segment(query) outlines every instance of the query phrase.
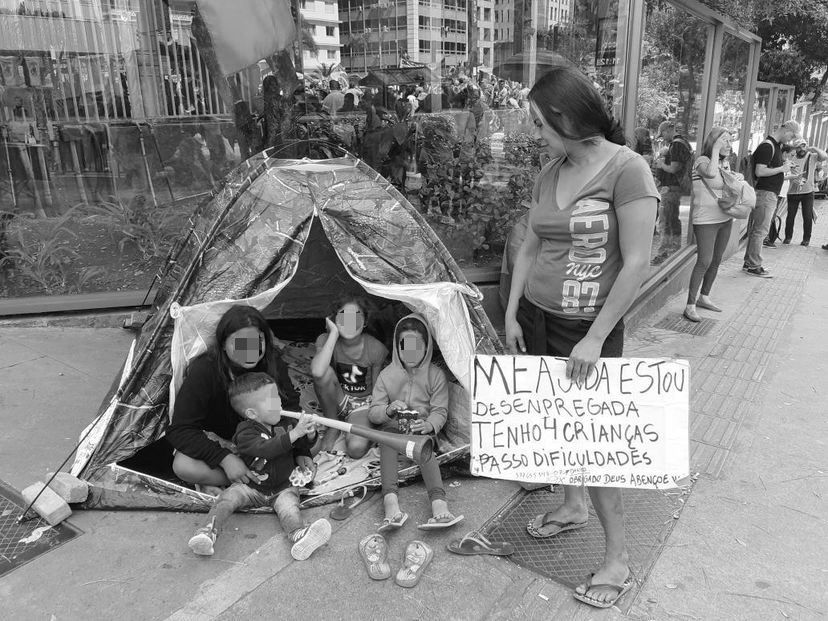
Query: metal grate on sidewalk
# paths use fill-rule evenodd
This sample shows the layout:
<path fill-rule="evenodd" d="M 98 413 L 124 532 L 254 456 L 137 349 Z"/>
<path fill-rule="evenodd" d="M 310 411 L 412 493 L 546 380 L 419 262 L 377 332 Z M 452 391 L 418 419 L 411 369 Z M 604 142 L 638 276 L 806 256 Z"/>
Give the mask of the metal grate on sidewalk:
<path fill-rule="evenodd" d="M 0 480 L 0 576 L 57 547 L 84 532 L 65 522 L 53 527 L 39 517 L 19 524 L 18 518 L 26 504 L 17 492 Z"/>
<path fill-rule="evenodd" d="M 531 492 L 520 490 L 482 527 L 482 531 L 489 539 L 512 542 L 516 551 L 509 559 L 517 564 L 571 588 L 580 584 L 603 563 L 605 544 L 603 531 L 593 507 L 589 502 L 589 521 L 585 527 L 545 539 L 535 539 L 527 533 L 526 526 L 536 515 L 550 511 L 564 502 L 563 488 L 557 485 L 554 492 L 544 489 Z M 629 612 L 640 589 L 662 550 L 679 516 L 692 486 L 689 480 L 686 487 L 664 491 L 628 489 L 624 491 L 627 544 L 635 586 L 616 604 L 624 613 Z"/>
<path fill-rule="evenodd" d="M 707 318 L 702 318 L 700 322 L 692 322 L 686 319 L 682 314 L 670 313 L 652 327 L 699 336 L 706 336 L 717 326 L 718 320 Z"/>

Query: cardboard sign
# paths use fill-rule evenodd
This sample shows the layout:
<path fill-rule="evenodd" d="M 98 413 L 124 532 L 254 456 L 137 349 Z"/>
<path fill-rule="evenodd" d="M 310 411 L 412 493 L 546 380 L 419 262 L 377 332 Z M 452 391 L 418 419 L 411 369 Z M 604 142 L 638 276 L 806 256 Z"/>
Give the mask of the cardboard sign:
<path fill-rule="evenodd" d="M 471 420 L 471 473 L 478 476 L 521 481 L 597 486 L 641 488 L 670 488 L 689 474 L 689 445 L 688 430 L 690 367 L 686 360 L 620 358 L 599 360 L 595 370 L 581 387 L 566 377 L 566 360 L 547 356 L 497 356 L 477 355 L 472 363 Z"/>

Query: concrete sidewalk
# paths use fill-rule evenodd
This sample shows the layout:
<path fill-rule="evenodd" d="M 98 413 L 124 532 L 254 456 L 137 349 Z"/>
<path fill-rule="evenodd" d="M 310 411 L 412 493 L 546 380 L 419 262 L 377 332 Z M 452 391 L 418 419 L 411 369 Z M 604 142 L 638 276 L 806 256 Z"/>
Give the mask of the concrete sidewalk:
<path fill-rule="evenodd" d="M 818 247 L 827 241 L 825 203 L 818 204 L 821 218 L 810 248 L 786 246 L 764 252 L 775 279 L 765 280 L 743 274 L 740 254 L 723 264 L 713 297 L 726 309 L 722 315 L 701 311 L 702 315 L 718 321 L 707 336 L 695 336 L 655 327 L 684 308 L 679 295 L 628 337 L 626 354 L 632 356 L 668 356 L 690 359 L 693 371 L 691 416 L 692 468 L 701 474 L 674 530 L 627 618 L 617 610 L 599 611 L 576 602 L 566 588 L 506 560 L 490 557 L 457 557 L 444 551 L 446 542 L 485 522 L 517 489 L 515 483 L 469 478 L 446 480 L 452 507 L 467 519 L 455 532 L 427 536 L 436 556 L 417 589 L 402 590 L 390 581 L 375 583 L 368 579 L 356 550 L 358 540 L 377 526 L 382 512 L 378 496 L 359 507 L 348 521 L 335 523 L 331 543 L 302 564 L 291 559 L 288 546 L 273 517 L 239 514 L 217 544 L 216 557 L 205 559 L 192 556 L 185 542 L 204 516 L 157 512 L 77 512 L 70 520 L 86 533 L 0 579 L 0 602 L 8 619 L 235 619 L 278 616 L 289 619 L 616 619 L 821 619 L 828 615 L 825 499 L 828 492 L 826 457 L 828 328 L 828 253 Z M 0 325 L 0 478 L 21 489 L 59 465 L 93 415 L 130 343 L 132 333 L 110 328 L 8 327 Z M 427 516 L 427 499 L 421 483 L 402 489 L 401 501 L 412 517 L 402 532 L 391 537 L 392 566 L 398 565 L 404 543 L 421 535 L 414 524 Z M 310 518 L 326 516 L 331 506 L 310 510 Z"/>

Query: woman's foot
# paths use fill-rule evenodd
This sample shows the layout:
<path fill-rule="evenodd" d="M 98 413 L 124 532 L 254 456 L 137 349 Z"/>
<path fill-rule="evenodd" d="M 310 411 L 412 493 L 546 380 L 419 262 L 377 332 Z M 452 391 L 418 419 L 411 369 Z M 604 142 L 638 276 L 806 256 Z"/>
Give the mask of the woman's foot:
<path fill-rule="evenodd" d="M 694 322 L 700 322 L 701 319 L 696 310 L 696 305 L 692 305 L 688 304 L 684 310 L 683 315 L 688 321 Z"/>
<path fill-rule="evenodd" d="M 591 578 L 589 586 L 585 583 L 575 587 L 575 593 L 584 597 L 579 601 L 590 600 L 586 602 L 597 607 L 607 607 L 613 605 L 616 600 L 620 598 L 620 593 L 627 591 L 624 587 L 630 577 L 630 571 L 627 563 L 619 561 L 605 563 Z"/>
<path fill-rule="evenodd" d="M 536 516 L 532 522 L 528 525 L 527 529 L 533 536 L 543 538 L 553 536 L 566 530 L 572 530 L 586 524 L 588 517 L 588 511 L 586 505 L 574 507 L 564 504 L 550 512 Z"/>
<path fill-rule="evenodd" d="M 722 309 L 715 304 L 708 296 L 700 295 L 696 303 L 696 306 L 702 308 L 712 311 L 717 312 L 722 312 Z"/>

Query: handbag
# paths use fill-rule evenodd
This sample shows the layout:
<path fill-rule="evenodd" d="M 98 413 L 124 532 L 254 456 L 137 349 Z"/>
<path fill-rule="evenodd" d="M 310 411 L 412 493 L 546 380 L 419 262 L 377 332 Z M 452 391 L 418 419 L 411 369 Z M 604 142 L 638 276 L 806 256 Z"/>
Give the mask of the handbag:
<path fill-rule="evenodd" d="M 710 186 L 704 176 L 700 176 L 701 180 L 709 192 L 717 201 L 718 206 L 729 216 L 735 219 L 744 219 L 748 218 L 756 203 L 756 195 L 754 190 L 750 185 L 730 171 L 720 168 L 720 172 L 723 182 L 723 191 L 721 197 L 717 195 Z"/>

